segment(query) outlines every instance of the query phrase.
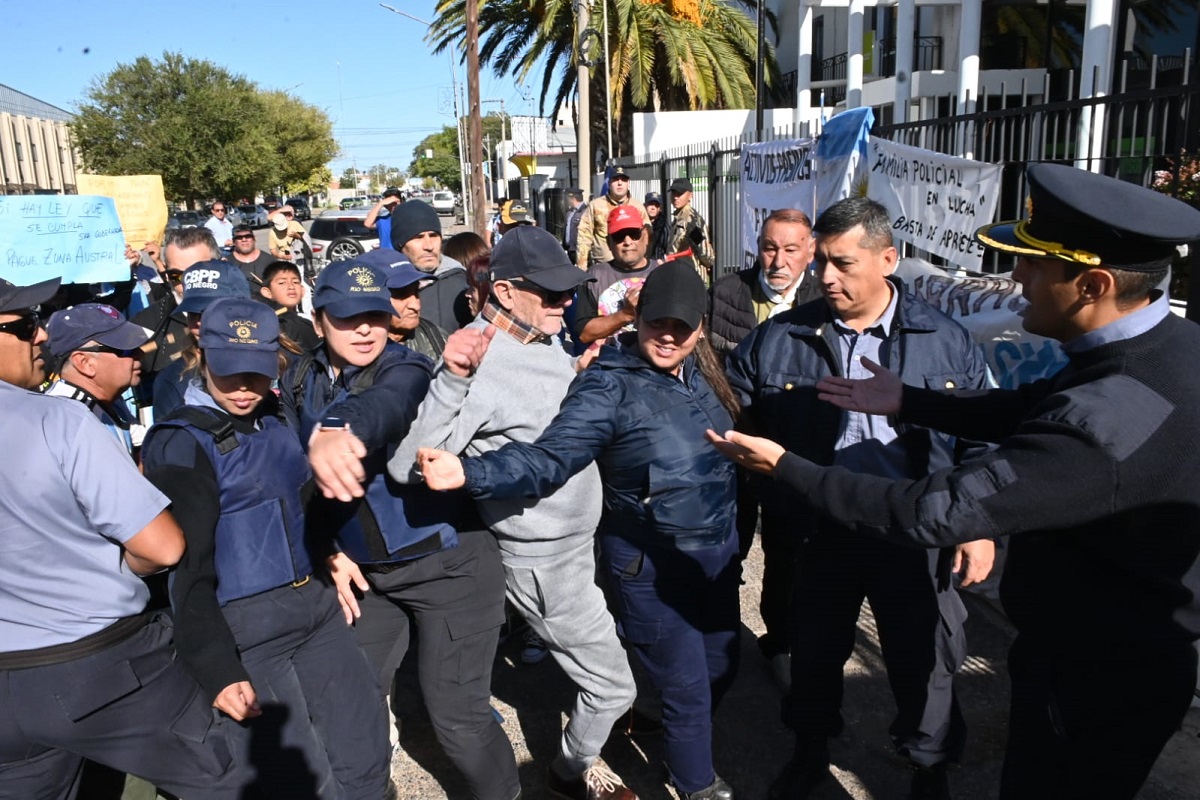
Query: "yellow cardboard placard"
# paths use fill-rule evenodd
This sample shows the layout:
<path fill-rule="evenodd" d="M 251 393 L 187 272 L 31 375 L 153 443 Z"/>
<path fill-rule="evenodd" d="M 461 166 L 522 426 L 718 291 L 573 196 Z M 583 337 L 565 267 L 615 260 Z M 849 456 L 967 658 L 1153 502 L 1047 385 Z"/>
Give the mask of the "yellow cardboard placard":
<path fill-rule="evenodd" d="M 167 209 L 161 175 L 112 176 L 83 174 L 77 176 L 77 190 L 80 194 L 109 196 L 114 199 L 126 242 L 136 250 L 143 248 L 147 241 L 161 242 L 167 221 Z"/>

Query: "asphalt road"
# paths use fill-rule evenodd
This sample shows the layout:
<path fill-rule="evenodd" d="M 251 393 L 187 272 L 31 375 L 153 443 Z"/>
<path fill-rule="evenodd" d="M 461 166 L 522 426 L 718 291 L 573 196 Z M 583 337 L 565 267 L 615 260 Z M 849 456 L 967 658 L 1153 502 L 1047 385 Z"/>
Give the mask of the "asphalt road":
<path fill-rule="evenodd" d="M 791 737 L 779 720 L 780 693 L 754 641 L 763 628 L 757 609 L 763 558 L 757 543 L 744 566 L 742 660 L 738 679 L 716 715 L 714 739 L 715 768 L 734 788 L 740 800 L 759 800 L 790 754 Z M 813 800 L 903 800 L 908 794 L 909 773 L 905 762 L 892 751 L 887 731 L 895 710 L 886 679 L 870 608 L 864 603 L 854 656 L 845 668 L 845 733 L 830 746 L 834 778 L 813 795 Z M 959 800 L 996 799 L 1006 733 L 1008 678 L 1004 659 L 1014 631 L 990 598 L 973 593 L 963 593 L 970 615 L 966 626 L 970 655 L 956 682 L 970 734 L 963 759 L 949 774 L 953 796 Z M 525 800 L 545 799 L 545 770 L 557 751 L 560 730 L 573 695 L 572 686 L 551 657 L 533 666 L 519 662 L 520 636 L 502 644 L 496 660 L 493 684 L 494 705 L 505 718 L 504 726 L 517 754 Z M 401 799 L 466 798 L 461 779 L 441 752 L 414 693 L 402 696 L 402 749 L 392 763 Z M 1193 708 L 1183 730 L 1170 742 L 1139 800 L 1195 800 L 1200 794 L 1200 708 Z M 603 754 L 606 761 L 643 800 L 666 800 L 675 797 L 664 781 L 661 738 L 652 736 L 634 739 L 614 734 Z"/>

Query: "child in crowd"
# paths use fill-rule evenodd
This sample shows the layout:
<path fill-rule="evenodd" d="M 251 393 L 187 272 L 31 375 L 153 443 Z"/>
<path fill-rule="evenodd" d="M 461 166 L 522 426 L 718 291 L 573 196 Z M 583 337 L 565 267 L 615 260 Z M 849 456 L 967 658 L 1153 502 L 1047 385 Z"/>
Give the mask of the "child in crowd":
<path fill-rule="evenodd" d="M 263 284 L 259 289 L 261 297 L 276 310 L 282 334 L 294 342 L 302 352 L 308 352 L 320 342 L 311 321 L 301 316 L 298 309 L 304 297 L 305 287 L 299 268 L 291 262 L 283 261 L 276 261 L 266 267 L 263 274 Z"/>

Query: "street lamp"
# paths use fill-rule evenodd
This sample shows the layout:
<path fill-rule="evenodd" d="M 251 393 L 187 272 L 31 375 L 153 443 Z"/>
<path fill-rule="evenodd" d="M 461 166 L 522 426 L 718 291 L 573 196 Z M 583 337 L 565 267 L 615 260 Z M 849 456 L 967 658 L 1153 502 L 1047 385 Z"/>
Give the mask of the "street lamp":
<path fill-rule="evenodd" d="M 453 111 L 456 124 L 456 133 L 459 153 L 460 181 L 464 198 L 469 198 L 470 194 L 468 188 L 465 164 L 465 157 L 464 140 L 459 109 L 459 94 L 457 76 L 453 54 L 448 50 L 447 54 L 451 70 Z M 430 27 L 433 23 L 387 4 L 379 3 L 380 7 Z M 471 211 L 469 203 L 466 210 L 468 216 Z"/>
<path fill-rule="evenodd" d="M 468 113 L 466 141 L 467 145 L 466 160 L 473 165 L 468 185 L 464 164 L 463 133 L 459 127 L 460 157 L 460 171 L 467 214 L 472 222 L 472 227 L 481 237 L 485 234 L 486 222 L 482 207 L 484 192 L 482 165 L 482 137 L 479 94 L 478 33 L 478 0 L 466 0 Z M 431 27 L 433 23 L 380 2 L 381 7 Z M 455 106 L 456 122 L 461 119 L 458 115 L 457 102 L 457 89 L 455 89 Z M 453 57 L 451 56 L 452 81 L 457 85 L 454 69 Z"/>

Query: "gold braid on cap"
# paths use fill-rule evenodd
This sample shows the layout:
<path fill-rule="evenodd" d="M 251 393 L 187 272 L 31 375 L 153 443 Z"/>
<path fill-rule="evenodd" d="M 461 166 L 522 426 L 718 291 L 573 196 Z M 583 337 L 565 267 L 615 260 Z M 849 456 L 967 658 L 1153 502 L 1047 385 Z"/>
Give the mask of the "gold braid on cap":
<path fill-rule="evenodd" d="M 1074 250 L 1066 247 L 1061 243 L 1037 239 L 1028 232 L 1028 221 L 1019 221 L 1014 226 L 1014 234 L 1022 241 L 1034 247 L 1044 250 L 1047 254 L 1089 266 L 1101 266 L 1102 260 L 1098 255 L 1084 250 Z"/>

